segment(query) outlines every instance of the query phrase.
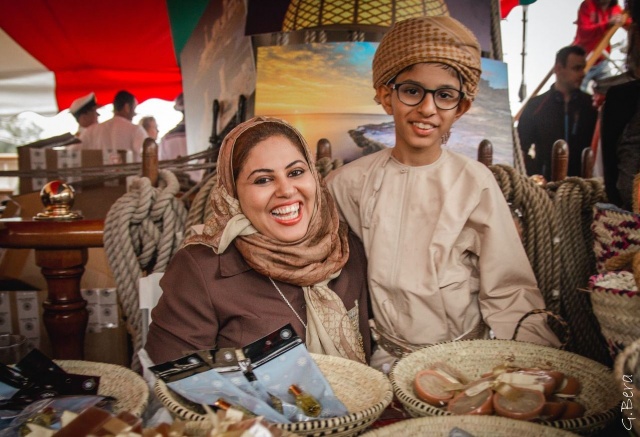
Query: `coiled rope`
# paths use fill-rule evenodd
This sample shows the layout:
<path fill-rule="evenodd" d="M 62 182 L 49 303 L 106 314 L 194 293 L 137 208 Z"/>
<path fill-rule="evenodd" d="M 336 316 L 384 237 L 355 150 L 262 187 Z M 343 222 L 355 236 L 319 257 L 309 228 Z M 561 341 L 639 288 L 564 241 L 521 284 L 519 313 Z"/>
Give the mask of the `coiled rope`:
<path fill-rule="evenodd" d="M 344 161 L 338 158 L 334 159 L 327 157 L 323 157 L 318 159 L 315 164 L 319 174 L 324 178 L 332 171 L 344 165 Z"/>
<path fill-rule="evenodd" d="M 138 286 L 139 279 L 148 274 L 165 270 L 171 258 L 181 245 L 187 214 L 186 208 L 176 195 L 180 188 L 176 176 L 168 170 L 159 170 L 158 188 L 152 186 L 149 179 L 145 177 L 138 178 L 132 184 L 130 191 L 119 198 L 108 211 L 105 221 L 104 236 L 104 245 L 108 262 L 116 282 L 120 306 L 133 344 L 132 369 L 140 372 L 140 364 L 137 353 L 142 347 L 142 322 L 139 305 Z"/>
<path fill-rule="evenodd" d="M 593 249 L 593 237 L 590 227 L 593 220 L 593 205 L 605 199 L 604 186 L 600 180 L 570 177 L 558 182 L 551 182 L 543 187 L 536 184 L 528 177 L 505 165 L 492 165 L 491 169 L 507 201 L 522 212 L 523 244 L 548 309 L 564 318 L 574 337 L 566 349 L 608 365 L 610 359 L 596 319 L 593 313 L 588 295 L 578 290 L 586 286 L 590 275 L 595 274 L 595 257 Z"/>
<path fill-rule="evenodd" d="M 217 180 L 217 172 L 207 175 L 205 180 L 201 181 L 201 187 L 197 193 L 189 210 L 185 226 L 185 238 L 193 234 L 192 226 L 204 223 L 213 213 L 211 202 L 209 201 L 211 189 L 214 187 Z"/>
<path fill-rule="evenodd" d="M 559 315 L 560 309 L 559 295 L 560 285 L 560 269 L 557 234 L 558 225 L 554 214 L 552 201 L 544 188 L 537 185 L 529 178 L 518 172 L 512 167 L 505 165 L 494 165 L 490 167 L 507 201 L 522 212 L 523 244 L 548 309 Z"/>
<path fill-rule="evenodd" d="M 562 181 L 547 183 L 547 190 L 555 206 L 554 210 L 558 225 L 560 256 L 560 263 L 562 267 L 561 284 L 561 314 L 569 325 L 574 338 L 569 350 L 609 366 L 613 364 L 596 317 L 593 312 L 589 294 L 579 290 L 587 287 L 589 277 L 596 273 L 596 265 L 594 247 L 594 237 L 590 227 L 593 221 L 593 208 L 596 203 L 605 201 L 606 197 L 603 184 L 600 180 L 569 177 Z"/>

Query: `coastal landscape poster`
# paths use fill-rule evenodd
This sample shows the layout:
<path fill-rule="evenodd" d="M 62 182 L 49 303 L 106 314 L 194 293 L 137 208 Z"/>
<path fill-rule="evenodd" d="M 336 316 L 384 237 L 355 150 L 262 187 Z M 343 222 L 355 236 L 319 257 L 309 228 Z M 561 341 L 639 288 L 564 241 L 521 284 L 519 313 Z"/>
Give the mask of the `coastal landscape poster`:
<path fill-rule="evenodd" d="M 257 71 L 255 107 L 255 114 L 279 117 L 286 120 L 297 128 L 307 140 L 314 153 L 319 139 L 328 139 L 332 146 L 333 158 L 339 158 L 348 162 L 384 147 L 393 147 L 394 134 L 393 121 L 373 99 L 375 93 L 371 83 L 371 62 L 378 43 L 368 42 L 342 42 L 258 47 L 256 67 Z M 451 137 L 445 147 L 476 159 L 478 144 L 487 138 L 493 144 L 493 163 L 513 165 L 512 119 L 509 105 L 507 67 L 503 62 L 483 58 L 480 90 L 469 112 L 453 125 Z"/>

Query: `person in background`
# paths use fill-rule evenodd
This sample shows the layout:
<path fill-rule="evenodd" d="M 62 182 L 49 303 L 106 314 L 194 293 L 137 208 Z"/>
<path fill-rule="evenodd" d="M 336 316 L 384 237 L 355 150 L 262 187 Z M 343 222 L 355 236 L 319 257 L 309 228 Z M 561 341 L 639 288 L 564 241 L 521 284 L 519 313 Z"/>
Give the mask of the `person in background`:
<path fill-rule="evenodd" d="M 579 7 L 577 19 L 575 23 L 577 26 L 575 39 L 572 45 L 577 45 L 582 47 L 588 55 L 596 48 L 611 27 L 619 24 L 629 25 L 625 21 L 622 9 L 618 4 L 618 0 L 584 0 Z M 588 92 L 591 80 L 599 80 L 611 76 L 611 70 L 609 63 L 604 54 L 599 56 L 595 63 L 589 70 L 583 80 L 580 87 L 583 92 Z M 611 52 L 611 47 L 608 43 L 603 51 L 607 54 Z"/>
<path fill-rule="evenodd" d="M 362 362 L 369 361 L 370 345 L 366 260 L 361 243 L 339 219 L 335 205 L 316 169 L 310 150 L 299 132 L 282 120 L 265 117 L 256 117 L 236 126 L 224 139 L 217 162 L 218 179 L 210 194 L 214 212 L 204 225 L 201 233 L 189 237 L 172 259 L 160 282 L 163 293 L 154 310 L 145 348 L 152 362 L 159 363 L 178 358 L 187 351 L 194 350 L 244 346 L 290 323 L 311 352 L 337 356 Z"/>
<path fill-rule="evenodd" d="M 98 106 L 94 91 L 89 94 L 74 100 L 69 108 L 69 112 L 74 116 L 79 125 L 78 130 L 74 136 L 78 136 L 90 126 L 97 124 L 99 115 L 97 111 Z"/>
<path fill-rule="evenodd" d="M 481 51 L 476 37 L 458 21 L 448 16 L 431 16 L 397 21 L 382 39 L 375 53 L 372 66 L 376 99 L 395 122 L 395 146 L 361 157 L 328 174 L 327 183 L 343 218 L 362 241 L 367 255 L 370 297 L 374 319 L 373 338 L 378 344 L 372 355 L 371 366 L 388 372 L 394 361 L 419 348 L 436 343 L 461 339 L 487 338 L 490 329 L 498 339 L 511 339 L 519 319 L 532 309 L 543 308 L 545 304 L 516 229 L 509 207 L 491 171 L 478 161 L 443 148 L 453 124 L 468 111 L 477 92 L 481 73 Z M 543 317 L 536 317 L 518 339 L 548 345 L 560 344 Z"/>
<path fill-rule="evenodd" d="M 158 136 L 158 127 L 156 119 L 152 116 L 145 116 L 140 119 L 139 125 L 143 127 L 147 133 L 148 137 L 153 138 L 151 139 L 157 140 Z"/>
<path fill-rule="evenodd" d="M 182 113 L 182 118 L 178 124 L 164 135 L 160 141 L 158 155 L 160 161 L 177 159 L 178 158 L 188 156 L 186 133 L 184 95 L 181 93 L 175 98 L 174 109 Z M 184 172 L 190 183 L 198 183 L 202 178 L 204 173 L 203 169 Z"/>
<path fill-rule="evenodd" d="M 629 211 L 633 211 L 633 185 L 635 176 L 640 172 L 640 31 L 637 24 L 640 19 L 640 0 L 629 0 L 628 5 L 632 21 L 628 35 L 628 47 L 626 61 L 627 71 L 625 75 L 629 81 L 612 86 L 607 91 L 602 110 L 601 149 L 605 188 L 609 202 Z"/>
<path fill-rule="evenodd" d="M 135 110 L 137 105 L 137 101 L 133 94 L 125 90 L 121 90 L 115 96 L 113 102 L 113 107 L 114 114 L 113 118 L 99 124 L 93 125 L 81 133 L 80 137 L 81 142 L 78 146 L 82 149 L 123 150 L 132 152 L 134 162 L 141 162 L 143 141 L 149 136 L 143 127 L 132 123 L 133 118 L 136 114 Z"/>
<path fill-rule="evenodd" d="M 185 123 L 184 100 L 183 92 L 175 98 L 174 109 L 182 113 L 182 118 L 178 124 L 164 135 L 160 141 L 158 153 L 159 160 L 170 160 L 188 155 L 187 148 Z"/>
<path fill-rule="evenodd" d="M 599 112 L 593 105 L 592 96 L 580 90 L 580 85 L 585 75 L 584 71 L 586 60 L 584 48 L 577 46 L 568 46 L 560 49 L 556 54 L 554 69 L 556 80 L 548 91 L 529 100 L 525 106 L 518 123 L 517 129 L 528 175 L 542 175 L 548 182 L 551 177 L 551 161 L 553 144 L 560 139 L 565 140 L 569 149 L 568 176 L 581 176 L 582 151 L 586 148 L 590 147 Z"/>

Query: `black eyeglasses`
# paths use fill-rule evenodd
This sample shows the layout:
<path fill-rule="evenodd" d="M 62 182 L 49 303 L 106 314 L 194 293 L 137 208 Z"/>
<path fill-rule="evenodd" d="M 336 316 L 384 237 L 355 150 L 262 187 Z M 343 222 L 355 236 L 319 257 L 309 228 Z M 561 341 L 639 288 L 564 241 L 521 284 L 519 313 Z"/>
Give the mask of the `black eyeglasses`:
<path fill-rule="evenodd" d="M 391 85 L 392 89 L 397 91 L 398 99 L 404 104 L 408 106 L 416 106 L 420 104 L 428 93 L 433 94 L 435 106 L 439 109 L 444 110 L 450 110 L 456 108 L 464 96 L 464 92 L 453 88 L 444 87 L 433 90 L 425 88 L 417 84 L 408 82 L 402 83 L 395 83 Z"/>

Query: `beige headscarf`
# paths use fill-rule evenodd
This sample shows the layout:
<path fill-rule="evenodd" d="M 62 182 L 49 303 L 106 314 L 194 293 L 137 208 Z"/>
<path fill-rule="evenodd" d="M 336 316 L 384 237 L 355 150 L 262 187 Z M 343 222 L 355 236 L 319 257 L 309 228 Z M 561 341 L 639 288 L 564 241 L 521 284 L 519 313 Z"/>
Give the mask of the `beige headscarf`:
<path fill-rule="evenodd" d="M 481 73 L 481 56 L 480 45 L 472 32 L 458 21 L 449 16 L 431 16 L 409 19 L 395 23 L 382 39 L 375 53 L 372 64 L 373 76 L 373 86 L 377 89 L 379 85 L 386 84 L 403 70 L 413 64 L 430 62 L 448 65 L 458 71 L 463 78 L 465 97 L 471 101 L 475 98 Z"/>
<path fill-rule="evenodd" d="M 187 238 L 184 244 L 203 244 L 209 246 L 217 253 L 222 253 L 233 242 L 248 264 L 260 274 L 280 281 L 302 286 L 307 309 L 307 322 L 306 343 L 310 352 L 339 356 L 363 362 L 365 358 L 361 335 L 356 325 L 350 320 L 344 303 L 328 286 L 329 281 L 338 276 L 349 255 L 346 224 L 340 223 L 335 204 L 324 182 L 319 176 L 307 143 L 297 130 L 280 119 L 265 117 L 256 117 L 235 127 L 225 138 L 221 147 L 217 164 L 218 179 L 210 194 L 214 214 L 204 225 L 203 233 Z M 237 140 L 246 130 L 258 128 L 262 123 L 277 123 L 287 126 L 300 138 L 310 170 L 316 182 L 315 206 L 306 235 L 299 241 L 287 243 L 267 237 L 258 232 L 241 210 L 239 201 L 235 196 L 235 185 L 232 163 L 233 150 Z"/>

